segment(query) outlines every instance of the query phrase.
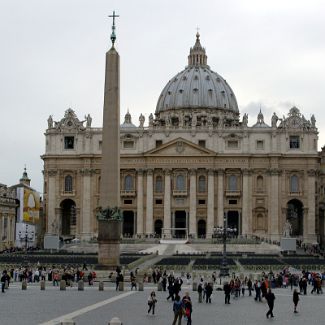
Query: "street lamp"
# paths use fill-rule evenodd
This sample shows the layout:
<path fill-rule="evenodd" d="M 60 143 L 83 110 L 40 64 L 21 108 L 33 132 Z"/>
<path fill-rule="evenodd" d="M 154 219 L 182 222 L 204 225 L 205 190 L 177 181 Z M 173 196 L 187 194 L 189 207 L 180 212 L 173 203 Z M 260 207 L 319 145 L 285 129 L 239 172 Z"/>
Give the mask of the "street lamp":
<path fill-rule="evenodd" d="M 223 226 L 223 253 L 221 265 L 220 272 L 219 276 L 222 277 L 229 276 L 229 269 L 227 261 L 226 249 L 227 231 L 227 222 L 226 213 L 224 213 Z"/>
<path fill-rule="evenodd" d="M 27 250 L 28 246 L 28 242 L 32 242 L 34 239 L 34 231 L 29 231 L 28 228 L 28 224 L 26 224 L 25 227 L 25 233 L 22 233 L 20 230 L 18 233 L 19 238 L 21 242 L 25 242 L 25 250 Z"/>

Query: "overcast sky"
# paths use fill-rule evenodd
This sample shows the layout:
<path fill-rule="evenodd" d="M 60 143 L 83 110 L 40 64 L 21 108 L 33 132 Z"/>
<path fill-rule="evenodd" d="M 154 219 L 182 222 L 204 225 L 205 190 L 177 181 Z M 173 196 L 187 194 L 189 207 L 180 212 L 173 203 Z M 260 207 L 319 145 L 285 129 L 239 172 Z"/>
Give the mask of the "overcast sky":
<path fill-rule="evenodd" d="M 105 53 L 110 47 L 111 20 L 107 16 L 115 9 L 120 16 L 117 20 L 117 47 L 121 60 L 121 123 L 128 107 L 132 116 L 133 123 L 137 125 L 140 113 L 144 113 L 148 124 L 148 115 L 154 111 L 160 93 L 167 82 L 186 66 L 190 47 L 194 45 L 197 26 L 201 35 L 201 43 L 206 49 L 210 67 L 226 79 L 236 95 L 241 114 L 249 113 L 249 125 L 255 124 L 260 106 L 269 125 L 271 113 L 276 112 L 278 116 L 287 115 L 289 108 L 295 104 L 308 120 L 315 113 L 319 134 L 319 148 L 325 144 L 325 1 L 255 0 L 236 1 L 152 0 L 105 0 L 0 0 L 0 109 L 1 113 L 0 142 L 0 183 L 12 185 L 17 183 L 26 164 L 33 187 L 42 192 L 42 174 L 43 164 L 40 158 L 45 149 L 45 133 L 48 115 L 53 114 L 54 120 L 61 120 L 67 107 L 74 109 L 81 120 L 88 112 L 93 118 L 93 126 L 100 127 L 102 122 Z"/>

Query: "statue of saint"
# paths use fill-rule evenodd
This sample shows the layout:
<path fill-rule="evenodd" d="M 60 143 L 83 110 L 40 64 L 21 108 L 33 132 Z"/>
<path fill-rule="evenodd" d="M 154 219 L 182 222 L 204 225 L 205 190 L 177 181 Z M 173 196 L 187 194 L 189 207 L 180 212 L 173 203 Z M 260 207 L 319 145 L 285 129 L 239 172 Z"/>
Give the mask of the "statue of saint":
<path fill-rule="evenodd" d="M 86 117 L 85 115 L 86 123 L 86 127 L 91 127 L 92 119 L 89 113 Z"/>
<path fill-rule="evenodd" d="M 149 126 L 153 126 L 154 120 L 153 122 L 154 118 L 153 120 L 153 115 L 152 112 L 149 116 Z"/>
<path fill-rule="evenodd" d="M 275 112 L 274 112 L 272 117 L 271 122 L 272 127 L 277 127 L 278 116 L 277 116 Z"/>
<path fill-rule="evenodd" d="M 283 236 L 289 238 L 291 237 L 292 230 L 292 226 L 288 219 L 287 219 L 285 223 L 284 228 Z"/>
<path fill-rule="evenodd" d="M 314 129 L 315 127 L 316 120 L 314 115 L 314 113 L 311 117 L 311 125 Z"/>
<path fill-rule="evenodd" d="M 54 128 L 53 127 L 53 120 L 52 115 L 50 115 L 47 121 L 48 123 L 48 129 Z"/>
<path fill-rule="evenodd" d="M 244 127 L 247 127 L 248 123 L 248 115 L 246 112 L 243 116 L 243 118 L 242 123 Z"/>
<path fill-rule="evenodd" d="M 145 118 L 144 115 L 143 116 L 141 112 L 139 119 L 140 124 L 139 127 L 142 128 L 144 127 Z"/>

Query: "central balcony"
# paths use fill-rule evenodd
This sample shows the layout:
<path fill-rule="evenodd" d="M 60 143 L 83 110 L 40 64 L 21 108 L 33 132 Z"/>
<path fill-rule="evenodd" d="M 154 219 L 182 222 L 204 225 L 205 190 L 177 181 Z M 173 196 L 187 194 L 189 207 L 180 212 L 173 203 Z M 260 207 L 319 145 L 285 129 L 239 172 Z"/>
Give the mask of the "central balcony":
<path fill-rule="evenodd" d="M 229 197 L 240 197 L 241 195 L 241 191 L 239 190 L 233 190 L 229 191 L 231 190 L 226 190 L 226 196 Z"/>
<path fill-rule="evenodd" d="M 187 196 L 187 190 L 173 190 L 173 196 L 178 197 L 182 197 Z"/>
<path fill-rule="evenodd" d="M 123 197 L 135 197 L 136 195 L 136 191 L 134 190 L 121 190 L 120 192 L 120 196 Z"/>

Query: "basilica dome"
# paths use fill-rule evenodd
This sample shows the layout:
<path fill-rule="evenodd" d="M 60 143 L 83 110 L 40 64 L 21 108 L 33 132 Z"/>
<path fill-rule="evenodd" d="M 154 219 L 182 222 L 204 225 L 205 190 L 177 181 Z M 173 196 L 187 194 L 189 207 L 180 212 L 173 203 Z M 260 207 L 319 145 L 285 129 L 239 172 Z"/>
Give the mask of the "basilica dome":
<path fill-rule="evenodd" d="M 188 66 L 171 79 L 164 88 L 158 100 L 156 110 L 156 114 L 170 110 L 179 109 L 200 108 L 217 110 L 230 111 L 234 113 L 239 113 L 236 98 L 231 88 L 226 81 L 217 73 L 211 70 L 207 63 L 207 56 L 205 50 L 200 43 L 200 36 L 197 32 L 195 45 L 190 49 L 190 53 L 188 57 Z"/>

